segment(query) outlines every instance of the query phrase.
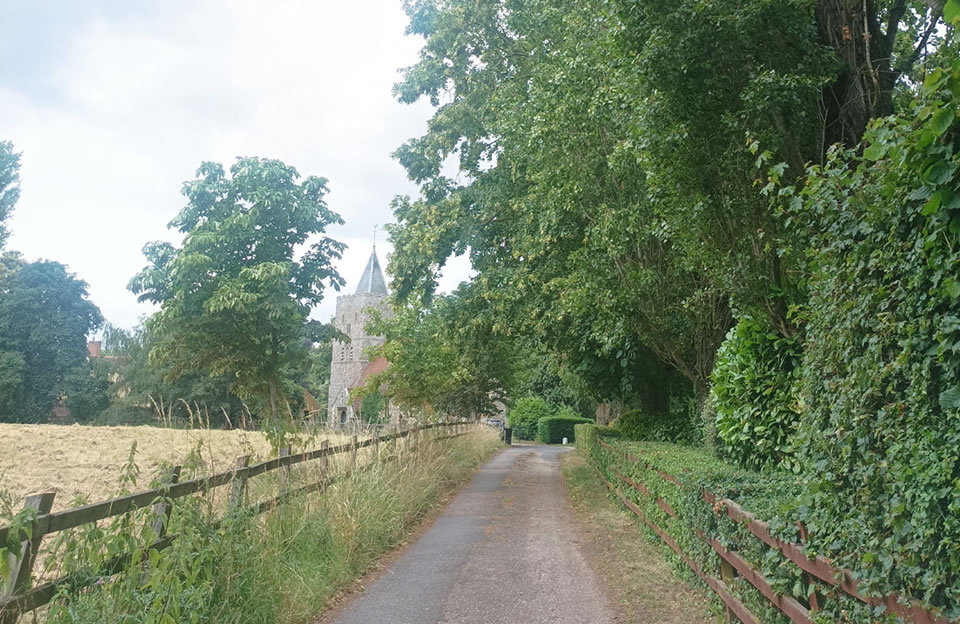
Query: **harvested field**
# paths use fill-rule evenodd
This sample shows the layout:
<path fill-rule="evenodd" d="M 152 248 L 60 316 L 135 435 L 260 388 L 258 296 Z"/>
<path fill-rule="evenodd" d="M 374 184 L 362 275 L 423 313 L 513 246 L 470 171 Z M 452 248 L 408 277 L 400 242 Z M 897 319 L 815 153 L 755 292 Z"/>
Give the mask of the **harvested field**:
<path fill-rule="evenodd" d="M 71 508 L 78 497 L 85 497 L 90 502 L 106 499 L 117 493 L 121 468 L 126 462 L 133 442 L 137 443 L 136 462 L 141 472 L 136 489 L 147 489 L 159 466 L 181 463 L 192 450 L 199 448 L 204 465 L 211 472 L 229 469 L 238 455 L 250 455 L 260 460 L 270 456 L 270 445 L 262 433 L 250 431 L 195 430 L 169 429 L 145 426 L 131 427 L 97 427 L 77 425 L 32 425 L 0 423 L 0 490 L 12 495 L 17 509 L 24 496 L 41 491 L 56 491 L 54 510 Z M 318 447 L 320 439 L 329 439 L 332 446 L 338 444 L 342 437 L 326 436 L 306 444 L 311 448 Z"/>

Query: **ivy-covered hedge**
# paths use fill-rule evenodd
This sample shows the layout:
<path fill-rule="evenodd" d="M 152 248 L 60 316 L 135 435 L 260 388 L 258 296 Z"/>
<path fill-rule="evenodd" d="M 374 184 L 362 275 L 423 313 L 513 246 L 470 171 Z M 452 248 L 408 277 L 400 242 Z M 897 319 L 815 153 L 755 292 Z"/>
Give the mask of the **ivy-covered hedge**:
<path fill-rule="evenodd" d="M 592 420 L 581 418 L 573 418 L 566 416 L 558 416 L 542 418 L 538 421 L 537 434 L 536 438 L 538 442 L 549 444 L 557 444 L 562 443 L 563 438 L 567 438 L 570 442 L 575 441 L 575 426 L 582 424 L 593 424 Z"/>
<path fill-rule="evenodd" d="M 673 538 L 682 550 L 706 572 L 718 578 L 719 556 L 695 532 L 699 531 L 735 551 L 763 574 L 779 594 L 792 596 L 804 604 L 813 588 L 826 597 L 816 622 L 891 622 L 895 620 L 853 598 L 817 582 L 809 585 L 798 568 L 758 539 L 741 524 L 731 520 L 724 514 L 716 514 L 702 496 L 703 489 L 733 500 L 770 524 L 771 532 L 785 541 L 799 542 L 795 521 L 805 518 L 804 510 L 794 504 L 804 491 L 802 479 L 786 473 L 761 474 L 724 463 L 703 450 L 666 443 L 629 441 L 616 438 L 612 429 L 591 425 L 577 425 L 577 450 L 594 463 L 609 482 L 640 507 L 644 514 Z M 764 623 L 777 624 L 790 622 L 746 581 L 732 584 L 733 593 Z M 695 584 L 702 583 L 682 560 L 649 529 L 638 523 L 638 528 L 663 549 L 664 556 L 675 566 L 680 576 Z M 652 497 L 641 494 L 619 479 L 615 471 L 641 483 L 652 493 Z M 662 498 L 679 517 L 674 518 L 654 501 Z M 660 472 L 666 473 L 681 481 L 681 486 L 664 479 Z M 628 452 L 642 461 L 637 463 L 627 460 L 622 452 Z M 601 439 L 613 447 L 613 452 L 598 444 Z"/>
<path fill-rule="evenodd" d="M 867 133 L 867 146 L 862 154 L 833 151 L 826 166 L 814 169 L 795 205 L 795 219 L 812 219 L 809 248 L 817 250 L 812 262 L 804 382 L 805 411 L 797 448 L 810 485 L 803 507 L 810 510 L 806 521 L 815 538 L 810 544 L 819 552 L 861 572 L 863 589 L 878 594 L 900 589 L 924 603 L 945 608 L 948 617 L 960 619 L 960 148 L 960 59 L 950 71 L 936 70 L 926 77 L 922 96 L 909 115 L 877 122 Z"/>

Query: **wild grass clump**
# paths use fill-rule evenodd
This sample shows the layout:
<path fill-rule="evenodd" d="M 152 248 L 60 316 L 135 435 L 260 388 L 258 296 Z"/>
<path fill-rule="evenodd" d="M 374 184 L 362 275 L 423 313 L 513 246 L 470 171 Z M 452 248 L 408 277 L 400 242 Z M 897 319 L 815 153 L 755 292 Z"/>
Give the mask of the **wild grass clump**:
<path fill-rule="evenodd" d="M 372 450 L 361 451 L 355 472 L 347 455 L 331 459 L 327 474 L 335 480 L 323 493 L 294 497 L 259 517 L 247 511 L 250 504 L 319 480 L 323 475 L 320 461 L 299 465 L 284 476 L 280 469 L 252 479 L 249 500 L 234 508 L 211 495 L 176 500 L 166 530 L 177 538 L 162 552 L 145 547 L 157 539 L 148 509 L 62 533 L 45 559 L 56 564 L 55 576 L 72 575 L 78 583 L 63 588 L 48 610 L 47 621 L 58 624 L 98 623 L 239 622 L 297 624 L 318 615 L 336 593 L 373 566 L 381 555 L 401 542 L 426 512 L 465 479 L 501 445 L 494 432 L 478 431 L 449 441 L 403 440 L 395 449 L 384 443 L 380 448 L 381 461 L 375 463 Z M 122 552 L 134 553 L 123 565 L 111 569 L 101 563 Z M 132 473 L 129 467 L 123 476 L 128 488 Z"/>

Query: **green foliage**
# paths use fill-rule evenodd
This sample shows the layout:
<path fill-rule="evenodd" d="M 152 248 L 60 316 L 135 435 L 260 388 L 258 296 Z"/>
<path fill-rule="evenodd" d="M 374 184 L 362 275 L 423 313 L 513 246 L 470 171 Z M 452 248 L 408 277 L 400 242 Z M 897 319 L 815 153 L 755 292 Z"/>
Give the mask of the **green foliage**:
<path fill-rule="evenodd" d="M 297 364 L 302 361 L 319 325 L 308 321 L 311 308 L 322 299 L 325 285 L 337 288 L 344 283 L 331 264 L 342 252 L 343 245 L 322 235 L 329 225 L 343 222 L 326 204 L 327 182 L 324 178 L 308 177 L 300 181 L 298 172 L 280 161 L 241 157 L 231 168 L 229 178 L 220 164 L 204 163 L 198 170 L 196 179 L 184 184 L 183 191 L 189 203 L 169 225 L 184 235 L 182 248 L 156 241 L 143 248 L 149 265 L 130 281 L 130 289 L 143 300 L 160 304 L 161 308 L 148 322 L 157 339 L 150 356 L 169 369 L 171 378 L 190 372 L 232 376 L 231 390 L 241 397 L 260 400 L 270 415 L 269 427 L 281 428 L 281 412 L 291 415 L 288 399 L 297 392 L 289 381 Z"/>
<path fill-rule="evenodd" d="M 513 431 L 513 436 L 518 439 L 531 440 L 536 436 L 538 423 L 540 419 L 553 416 L 554 411 L 546 401 L 539 397 L 530 396 L 518 399 L 510 409 L 507 415 L 509 425 Z"/>
<path fill-rule="evenodd" d="M 482 298 L 473 284 L 463 284 L 453 293 L 432 299 L 429 305 L 397 302 L 390 317 L 375 316 L 368 330 L 385 336 L 385 343 L 371 355 L 384 357 L 391 363 L 384 373 L 372 376 L 367 383 L 367 389 L 378 389 L 384 384 L 392 401 L 403 410 L 414 413 L 427 409 L 456 416 L 492 414 L 498 411 L 497 402 L 505 399 L 506 389 L 517 385 L 514 380 L 523 364 L 521 352 L 512 340 L 493 331 L 489 317 L 489 303 Z"/>
<path fill-rule="evenodd" d="M 0 252 L 4 248 L 9 232 L 5 224 L 10 217 L 19 198 L 20 189 L 19 182 L 20 154 L 14 152 L 13 144 L 8 141 L 0 141 Z"/>
<path fill-rule="evenodd" d="M 65 405 L 70 411 L 70 416 L 72 420 L 80 422 L 87 422 L 93 419 L 109 407 L 110 401 L 108 373 L 109 367 L 103 366 L 101 362 L 91 362 L 76 368 L 65 381 Z"/>
<path fill-rule="evenodd" d="M 537 421 L 536 441 L 547 444 L 557 444 L 562 443 L 563 439 L 567 438 L 569 442 L 575 442 L 575 426 L 582 424 L 592 424 L 593 420 L 580 418 L 571 410 L 566 413 L 561 412 L 558 416 L 542 418 Z"/>
<path fill-rule="evenodd" d="M 56 401 L 65 395 L 84 367 L 87 355 L 86 337 L 103 323 L 100 311 L 88 298 L 87 284 L 68 271 L 64 265 L 48 261 L 25 263 L 7 254 L 0 263 L 7 265 L 0 286 L 0 420 L 19 422 L 44 422 L 49 415 Z"/>
<path fill-rule="evenodd" d="M 641 409 L 632 409 L 625 412 L 615 421 L 611 425 L 623 438 L 633 440 L 657 441 L 681 443 L 691 443 L 695 436 L 695 425 L 684 410 L 666 414 L 650 413 Z"/>
<path fill-rule="evenodd" d="M 361 413 L 362 417 L 365 422 L 374 423 L 389 421 L 388 415 L 386 413 L 387 403 L 387 399 L 377 388 L 372 391 L 364 394 L 361 406 Z"/>
<path fill-rule="evenodd" d="M 796 381 L 802 372 L 800 340 L 796 338 L 783 338 L 758 321 L 744 316 L 731 331 L 719 351 L 712 377 L 711 399 L 716 416 L 716 429 L 719 440 L 718 451 L 724 457 L 744 467 L 755 469 L 783 467 L 788 469 L 800 467 L 793 460 L 791 441 L 799 423 Z"/>
<path fill-rule="evenodd" d="M 933 70 L 924 81 L 922 94 L 908 114 L 875 122 L 867 135 L 868 147 L 860 154 L 835 150 L 824 167 L 813 167 L 801 196 L 793 201 L 791 215 L 809 225 L 812 278 L 803 380 L 804 414 L 797 447 L 810 487 L 804 506 L 809 508 L 808 526 L 815 536 L 814 549 L 861 572 L 860 585 L 874 596 L 898 590 L 926 604 L 943 608 L 947 619 L 960 618 L 960 401 L 960 322 L 957 280 L 960 271 L 960 65 L 954 41 L 951 66 Z"/>
<path fill-rule="evenodd" d="M 106 358 L 97 362 L 97 369 L 105 372 L 110 378 L 110 407 L 95 420 L 95 424 L 158 424 L 164 426 L 196 426 L 198 419 L 215 427 L 238 427 L 249 414 L 245 403 L 230 390 L 233 382 L 229 374 L 212 376 L 199 371 L 193 371 L 175 376 L 166 364 L 149 358 L 149 353 L 156 344 L 156 333 L 150 329 L 149 323 L 144 322 L 131 330 L 125 330 L 108 324 L 103 331 L 102 352 Z"/>

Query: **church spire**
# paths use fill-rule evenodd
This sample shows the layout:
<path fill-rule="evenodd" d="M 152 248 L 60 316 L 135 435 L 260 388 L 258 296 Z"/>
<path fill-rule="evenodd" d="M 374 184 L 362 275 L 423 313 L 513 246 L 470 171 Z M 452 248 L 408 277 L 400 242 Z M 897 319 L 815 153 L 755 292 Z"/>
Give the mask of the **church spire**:
<path fill-rule="evenodd" d="M 388 295 L 385 279 L 378 260 L 374 243 L 374 246 L 365 269 L 355 292 L 356 295 L 365 294 L 381 295 L 385 296 Z"/>

